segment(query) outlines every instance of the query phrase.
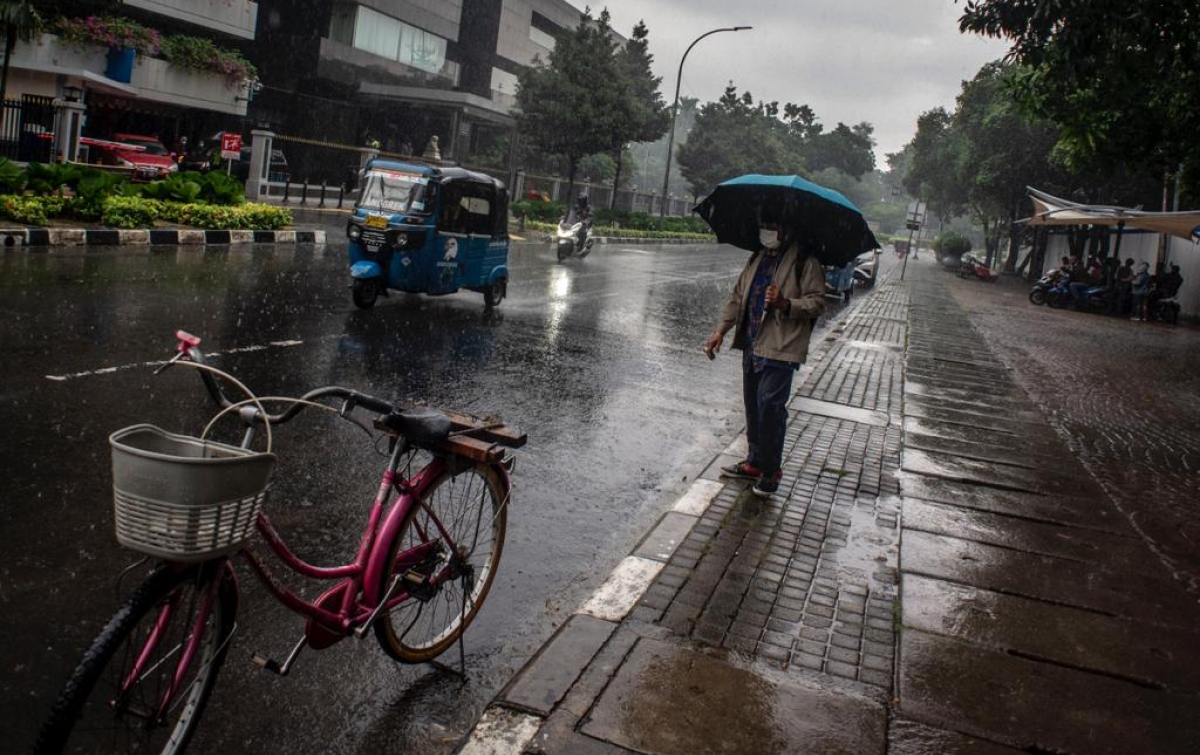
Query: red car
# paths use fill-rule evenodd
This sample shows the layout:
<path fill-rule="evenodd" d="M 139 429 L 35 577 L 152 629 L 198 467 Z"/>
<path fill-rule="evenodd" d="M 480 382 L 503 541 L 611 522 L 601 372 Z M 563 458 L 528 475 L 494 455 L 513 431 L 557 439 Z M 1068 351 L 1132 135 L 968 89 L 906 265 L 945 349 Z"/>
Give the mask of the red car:
<path fill-rule="evenodd" d="M 92 161 L 104 164 L 133 168 L 131 179 L 145 181 L 163 178 L 179 169 L 174 154 L 167 150 L 157 137 L 124 133 L 115 133 L 111 139 L 103 140 L 86 137 L 81 139 L 81 143 L 88 145 L 92 155 Z"/>

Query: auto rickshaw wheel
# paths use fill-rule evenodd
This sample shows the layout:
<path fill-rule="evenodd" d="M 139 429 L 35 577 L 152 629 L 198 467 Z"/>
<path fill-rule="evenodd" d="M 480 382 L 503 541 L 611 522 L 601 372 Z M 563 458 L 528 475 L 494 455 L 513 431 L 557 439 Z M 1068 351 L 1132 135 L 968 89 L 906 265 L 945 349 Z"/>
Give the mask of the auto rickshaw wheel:
<path fill-rule="evenodd" d="M 498 306 L 506 295 L 506 279 L 501 278 L 489 286 L 484 292 L 485 303 L 486 307 L 491 308 Z"/>
<path fill-rule="evenodd" d="M 378 280 L 374 278 L 366 279 L 355 279 L 352 285 L 352 297 L 355 305 L 362 309 L 370 309 L 375 303 L 380 293 L 380 285 Z"/>

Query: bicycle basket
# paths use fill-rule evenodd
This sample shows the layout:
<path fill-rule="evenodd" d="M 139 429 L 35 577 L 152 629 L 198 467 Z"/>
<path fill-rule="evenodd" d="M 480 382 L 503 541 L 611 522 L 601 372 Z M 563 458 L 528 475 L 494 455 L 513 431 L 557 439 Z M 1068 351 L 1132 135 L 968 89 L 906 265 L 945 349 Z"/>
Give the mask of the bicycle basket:
<path fill-rule="evenodd" d="M 115 529 L 118 542 L 132 549 L 172 561 L 196 562 L 235 552 L 251 537 L 276 459 L 275 455 L 167 432 L 146 423 L 119 430 L 111 435 Z"/>

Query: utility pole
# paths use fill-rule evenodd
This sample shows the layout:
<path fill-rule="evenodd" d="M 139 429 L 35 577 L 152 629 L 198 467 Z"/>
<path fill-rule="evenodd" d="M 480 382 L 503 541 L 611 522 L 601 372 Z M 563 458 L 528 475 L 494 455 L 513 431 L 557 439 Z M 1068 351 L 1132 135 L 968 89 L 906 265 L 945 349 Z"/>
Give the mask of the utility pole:
<path fill-rule="evenodd" d="M 924 223 L 925 218 L 926 204 L 920 201 L 916 201 L 909 205 L 909 212 L 906 221 L 906 227 L 910 232 L 907 251 L 902 265 L 901 280 L 904 279 L 907 264 L 909 257 L 914 252 L 913 241 L 913 233 L 920 230 Z M 919 234 L 917 238 L 919 244 Z"/>

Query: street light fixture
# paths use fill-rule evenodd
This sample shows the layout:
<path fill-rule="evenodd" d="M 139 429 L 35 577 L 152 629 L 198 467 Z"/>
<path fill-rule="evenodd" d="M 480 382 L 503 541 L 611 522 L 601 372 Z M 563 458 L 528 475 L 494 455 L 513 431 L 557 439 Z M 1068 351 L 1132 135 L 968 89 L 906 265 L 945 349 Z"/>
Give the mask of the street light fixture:
<path fill-rule="evenodd" d="M 672 106 L 672 113 L 671 124 L 668 139 L 668 148 L 666 156 L 666 166 L 662 192 L 663 202 L 660 208 L 660 217 L 665 217 L 673 154 L 673 143 L 683 65 L 692 48 L 700 41 L 706 37 L 716 33 L 725 32 L 734 32 L 753 29 L 751 26 L 737 26 L 715 29 L 707 32 L 698 37 L 689 45 L 682 58 L 678 68 L 675 94 Z"/>

